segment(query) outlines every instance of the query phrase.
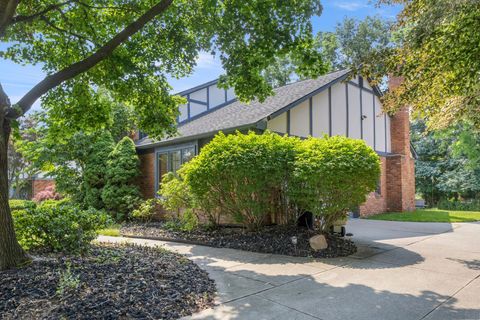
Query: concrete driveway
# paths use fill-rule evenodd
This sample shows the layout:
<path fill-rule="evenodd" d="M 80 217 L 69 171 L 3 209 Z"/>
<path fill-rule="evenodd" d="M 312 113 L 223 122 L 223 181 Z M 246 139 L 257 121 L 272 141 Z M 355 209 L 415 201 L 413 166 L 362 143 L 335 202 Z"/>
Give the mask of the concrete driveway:
<path fill-rule="evenodd" d="M 285 256 L 253 253 L 229 249 L 221 249 L 159 241 L 105 237 L 100 237 L 100 241 L 125 241 L 154 246 L 160 245 L 186 255 L 207 271 L 216 282 L 218 291 L 217 306 L 194 315 L 190 319 L 325 319 L 480 319 L 480 223 L 447 224 L 439 223 L 417 223 L 376 221 L 355 219 L 348 222 L 347 231 L 354 233 L 353 239 L 359 246 L 358 253 L 347 258 L 327 259 L 296 258 Z"/>

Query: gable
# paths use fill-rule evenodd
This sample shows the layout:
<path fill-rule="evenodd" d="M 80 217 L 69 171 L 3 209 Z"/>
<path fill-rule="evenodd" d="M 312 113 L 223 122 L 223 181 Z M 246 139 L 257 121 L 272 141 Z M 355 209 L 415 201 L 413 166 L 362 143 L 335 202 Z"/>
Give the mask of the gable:
<path fill-rule="evenodd" d="M 337 81 L 309 96 L 306 100 L 283 109 L 269 117 L 267 123 L 267 128 L 273 131 L 303 137 L 311 136 L 318 137 L 340 135 L 363 140 L 378 152 L 390 152 L 390 117 L 383 112 L 381 102 L 377 93 L 366 81 L 362 83 L 358 77 L 348 81 Z"/>

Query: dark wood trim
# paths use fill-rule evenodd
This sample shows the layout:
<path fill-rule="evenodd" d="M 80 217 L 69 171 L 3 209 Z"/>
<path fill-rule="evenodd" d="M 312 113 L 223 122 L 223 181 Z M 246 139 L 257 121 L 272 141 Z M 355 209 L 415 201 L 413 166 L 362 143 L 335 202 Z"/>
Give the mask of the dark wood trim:
<path fill-rule="evenodd" d="M 372 95 L 373 101 L 373 131 L 374 137 L 373 142 L 374 146 L 374 150 L 376 150 L 376 120 L 375 103 L 375 95 Z"/>
<path fill-rule="evenodd" d="M 361 139 L 363 139 L 363 123 L 364 119 L 363 110 L 362 93 L 362 92 L 361 88 L 359 91 L 360 99 L 360 125 L 361 135 Z"/>
<path fill-rule="evenodd" d="M 349 104 L 348 87 L 348 83 L 345 83 L 345 87 L 346 101 L 346 136 L 349 137 Z"/>
<path fill-rule="evenodd" d="M 290 134 L 290 110 L 287 110 L 286 116 L 287 124 L 287 134 L 291 135 Z"/>
<path fill-rule="evenodd" d="M 207 106 L 209 105 L 205 102 L 194 99 L 191 99 L 190 97 L 189 102 L 191 102 L 202 105 Z"/>
<path fill-rule="evenodd" d="M 218 79 L 216 79 L 199 85 L 189 89 L 176 93 L 175 95 L 185 96 L 186 95 L 193 92 L 198 91 L 204 88 L 214 85 L 218 83 Z"/>
<path fill-rule="evenodd" d="M 227 91 L 228 90 L 224 89 L 224 99 L 226 103 L 228 100 Z"/>
<path fill-rule="evenodd" d="M 348 80 L 348 83 L 369 93 L 373 94 L 377 96 L 380 96 L 379 92 L 363 87 L 362 87 L 358 84 L 350 80 L 349 82 Z"/>
<path fill-rule="evenodd" d="M 331 87 L 329 87 L 328 90 L 328 108 L 329 126 L 329 136 L 332 136 L 332 100 Z"/>
<path fill-rule="evenodd" d="M 309 133 L 312 137 L 313 135 L 313 100 L 312 102 L 313 98 L 311 96 L 309 99 Z"/>
<path fill-rule="evenodd" d="M 213 108 L 210 108 L 203 112 L 191 117 L 186 117 L 188 118 L 184 120 L 180 122 L 178 123 L 181 124 L 198 119 L 198 118 L 203 116 L 209 113 L 213 112 L 234 102 L 238 100 L 235 98 L 231 100 L 221 104 Z"/>
<path fill-rule="evenodd" d="M 206 88 L 207 94 L 206 92 L 207 96 L 207 110 L 211 109 L 210 108 L 210 89 L 209 91 L 210 86 L 207 86 Z"/>
<path fill-rule="evenodd" d="M 189 115 L 191 114 L 190 107 L 190 96 L 188 93 L 187 98 L 187 119 L 190 119 L 191 116 Z"/>

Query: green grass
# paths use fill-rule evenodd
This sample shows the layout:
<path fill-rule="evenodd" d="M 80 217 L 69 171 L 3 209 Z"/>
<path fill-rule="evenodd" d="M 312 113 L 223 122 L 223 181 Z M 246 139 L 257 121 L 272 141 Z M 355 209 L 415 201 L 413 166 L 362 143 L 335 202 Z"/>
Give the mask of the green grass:
<path fill-rule="evenodd" d="M 455 211 L 451 210 L 429 209 L 418 209 L 412 212 L 392 213 L 385 213 L 371 216 L 366 218 L 369 219 L 376 220 L 399 221 L 424 222 L 465 222 L 480 221 L 480 211 Z"/>
<path fill-rule="evenodd" d="M 107 228 L 99 230 L 97 230 L 97 233 L 100 235 L 109 236 L 113 236 L 117 237 L 120 236 L 120 230 L 121 226 L 120 224 L 116 224 Z"/>

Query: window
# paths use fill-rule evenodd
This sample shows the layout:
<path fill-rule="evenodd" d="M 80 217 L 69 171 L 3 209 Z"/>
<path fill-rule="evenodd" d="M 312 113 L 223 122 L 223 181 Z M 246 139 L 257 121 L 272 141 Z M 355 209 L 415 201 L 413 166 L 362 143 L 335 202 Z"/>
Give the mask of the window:
<path fill-rule="evenodd" d="M 179 148 L 163 152 L 157 153 L 157 177 L 158 185 L 160 184 L 163 176 L 168 172 L 176 172 L 181 166 L 183 164 L 191 160 L 195 155 L 196 150 L 195 146 L 187 146 L 183 148 Z"/>
<path fill-rule="evenodd" d="M 193 147 L 190 147 L 182 149 L 182 164 L 187 162 L 191 160 L 195 155 L 195 147 L 191 146 Z"/>
<path fill-rule="evenodd" d="M 175 173 L 180 167 L 181 165 L 181 150 L 177 150 L 175 151 L 171 151 L 173 152 L 169 153 L 170 157 L 170 160 L 169 158 L 171 164 L 170 166 L 170 170 L 168 171 L 171 171 Z"/>

